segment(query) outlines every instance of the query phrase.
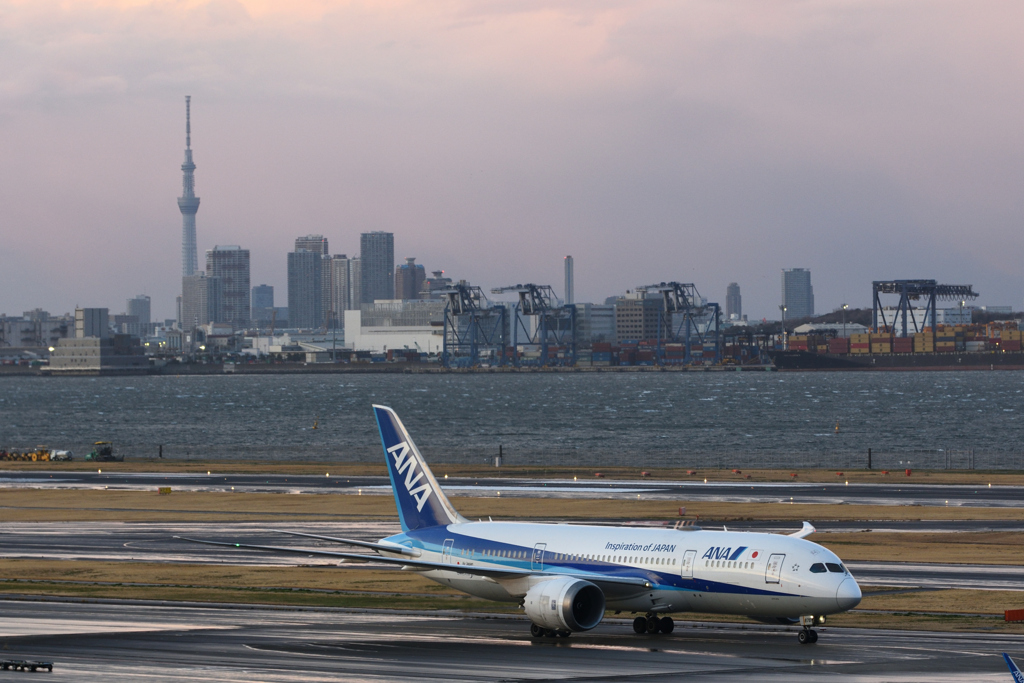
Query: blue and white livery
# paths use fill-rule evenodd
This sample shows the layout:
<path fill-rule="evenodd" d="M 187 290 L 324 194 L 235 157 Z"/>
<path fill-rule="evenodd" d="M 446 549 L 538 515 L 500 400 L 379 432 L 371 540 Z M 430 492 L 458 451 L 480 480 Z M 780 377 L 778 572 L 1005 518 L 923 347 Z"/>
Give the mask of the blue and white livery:
<path fill-rule="evenodd" d="M 672 632 L 673 622 L 665 613 L 688 611 L 740 615 L 771 623 L 801 624 L 800 643 L 813 643 L 818 639 L 812 625 L 823 623 L 825 616 L 854 608 L 861 600 L 860 586 L 834 553 L 804 538 L 815 530 L 809 523 L 792 535 L 683 529 L 664 529 L 511 522 L 472 522 L 461 516 L 447 498 L 397 414 L 387 406 L 374 406 L 402 531 L 375 543 L 310 534 L 284 532 L 376 550 L 376 555 L 295 548 L 210 542 L 219 545 L 332 556 L 354 561 L 388 562 L 415 571 L 434 581 L 483 599 L 519 603 L 531 621 L 534 637 L 562 635 L 597 627 L 607 610 L 639 613 L 633 628 L 638 633 Z"/>
<path fill-rule="evenodd" d="M 1006 653 L 1003 653 L 1004 659 L 1009 668 L 1011 674 L 1015 683 L 1024 683 L 1024 675 L 1015 663 L 1013 659 Z"/>

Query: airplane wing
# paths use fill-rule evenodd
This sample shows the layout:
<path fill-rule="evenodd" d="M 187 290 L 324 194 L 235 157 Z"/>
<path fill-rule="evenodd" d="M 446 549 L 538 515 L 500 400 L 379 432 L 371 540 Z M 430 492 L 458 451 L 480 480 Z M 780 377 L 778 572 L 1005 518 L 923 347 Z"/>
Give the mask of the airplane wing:
<path fill-rule="evenodd" d="M 383 563 L 397 566 L 423 570 L 446 570 L 476 576 L 483 576 L 495 579 L 507 579 L 534 575 L 555 578 L 571 576 L 585 580 L 600 586 L 606 584 L 620 589 L 624 586 L 631 586 L 642 589 L 651 587 L 651 583 L 640 577 L 620 577 L 562 574 L 539 572 L 531 569 L 493 568 L 459 564 L 441 563 L 405 557 L 397 558 L 361 553 L 331 551 L 282 546 L 269 546 L 206 540 L 175 536 L 174 538 L 183 541 L 234 548 L 332 557 L 350 561 Z M 367 544 L 375 546 L 386 552 L 400 553 L 396 547 L 379 544 Z"/>

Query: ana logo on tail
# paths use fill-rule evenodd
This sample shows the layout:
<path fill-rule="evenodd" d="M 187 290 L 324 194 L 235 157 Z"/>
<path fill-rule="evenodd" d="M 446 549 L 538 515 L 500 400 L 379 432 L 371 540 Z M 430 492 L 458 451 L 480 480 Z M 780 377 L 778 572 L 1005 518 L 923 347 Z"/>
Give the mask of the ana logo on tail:
<path fill-rule="evenodd" d="M 404 484 L 408 493 L 417 502 L 417 511 L 421 512 L 431 493 L 431 488 L 428 481 L 416 488 L 413 488 L 424 475 L 422 469 L 417 473 L 416 462 L 407 443 L 404 441 L 386 450 L 394 459 L 394 465 L 399 478 L 405 472 Z"/>

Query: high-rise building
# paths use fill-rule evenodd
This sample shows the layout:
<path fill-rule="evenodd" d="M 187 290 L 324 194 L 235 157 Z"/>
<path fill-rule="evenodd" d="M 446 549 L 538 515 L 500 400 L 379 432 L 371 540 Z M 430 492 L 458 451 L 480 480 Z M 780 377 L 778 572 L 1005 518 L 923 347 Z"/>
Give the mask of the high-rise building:
<path fill-rule="evenodd" d="M 183 277 L 182 292 L 181 318 L 179 324 L 182 330 L 190 330 L 217 320 L 222 315 L 222 285 L 219 277 L 207 277 L 205 273 L 201 271 L 191 276 Z"/>
<path fill-rule="evenodd" d="M 336 323 L 339 317 L 343 317 L 334 307 L 334 288 L 333 277 L 334 275 L 333 264 L 334 257 L 330 255 L 323 255 L 321 267 L 321 319 L 326 325 L 330 326 Z"/>
<path fill-rule="evenodd" d="M 182 277 L 193 276 L 198 269 L 196 226 L 195 218 L 200 202 L 200 198 L 195 196 L 194 185 L 194 171 L 196 167 L 194 163 L 190 146 L 190 96 L 186 96 L 186 145 L 184 162 L 181 167 L 183 174 L 183 194 L 177 200 L 183 219 L 182 246 Z"/>
<path fill-rule="evenodd" d="M 344 311 L 351 309 L 351 281 L 350 268 L 351 260 L 344 254 L 333 255 L 330 261 L 330 309 L 336 317 L 339 325 L 343 324 Z"/>
<path fill-rule="evenodd" d="M 407 257 L 405 264 L 399 266 L 395 271 L 395 298 L 403 300 L 415 300 L 419 298 L 419 294 L 426 279 L 425 268 L 421 265 L 415 264 L 415 257 Z"/>
<path fill-rule="evenodd" d="M 322 253 L 303 249 L 288 253 L 287 260 L 288 294 L 288 316 L 290 328 L 313 329 L 321 327 L 323 323 L 323 285 L 322 271 L 324 260 Z"/>
<path fill-rule="evenodd" d="M 251 293 L 251 309 L 250 319 L 253 321 L 269 321 L 272 317 L 274 305 L 274 290 L 273 286 L 263 284 L 252 287 Z"/>
<path fill-rule="evenodd" d="M 570 254 L 564 257 L 565 295 L 565 304 L 570 305 L 575 303 L 574 298 L 574 283 L 573 262 L 573 258 Z"/>
<path fill-rule="evenodd" d="M 362 261 L 360 257 L 354 257 L 349 260 L 349 281 L 348 310 L 359 310 L 362 303 Z"/>
<path fill-rule="evenodd" d="M 742 318 L 742 308 L 740 288 L 738 284 L 734 282 L 727 285 L 726 301 L 725 308 L 726 320 L 738 320 Z"/>
<path fill-rule="evenodd" d="M 305 250 L 315 252 L 325 256 L 329 254 L 327 238 L 319 234 L 311 234 L 295 238 L 295 251 Z"/>
<path fill-rule="evenodd" d="M 619 298 L 615 305 L 615 325 L 616 337 L 619 342 L 648 340 L 657 339 L 659 334 L 659 318 L 662 308 L 660 299 L 645 297 L 641 298 Z"/>
<path fill-rule="evenodd" d="M 126 311 L 127 315 L 136 317 L 141 328 L 147 330 L 151 322 L 151 298 L 146 295 L 139 295 L 135 297 L 127 300 Z"/>
<path fill-rule="evenodd" d="M 236 245 L 218 246 L 206 252 L 206 274 L 208 278 L 219 277 L 221 289 L 221 304 L 219 310 L 211 311 L 211 322 L 228 323 L 235 329 L 243 329 L 248 326 L 250 311 L 250 251 Z"/>
<path fill-rule="evenodd" d="M 445 296 L 441 293 L 452 286 L 453 280 L 444 276 L 444 270 L 432 271 L 432 277 L 424 280 L 419 294 L 419 298 L 424 299 L 441 299 Z"/>
<path fill-rule="evenodd" d="M 361 234 L 361 274 L 362 286 L 360 302 L 365 303 L 372 303 L 377 300 L 390 300 L 395 298 L 394 283 L 394 240 L 393 233 L 377 231 Z"/>
<path fill-rule="evenodd" d="M 802 268 L 782 269 L 782 303 L 786 307 L 785 316 L 787 320 L 791 320 L 814 316 L 814 298 L 810 271 Z"/>

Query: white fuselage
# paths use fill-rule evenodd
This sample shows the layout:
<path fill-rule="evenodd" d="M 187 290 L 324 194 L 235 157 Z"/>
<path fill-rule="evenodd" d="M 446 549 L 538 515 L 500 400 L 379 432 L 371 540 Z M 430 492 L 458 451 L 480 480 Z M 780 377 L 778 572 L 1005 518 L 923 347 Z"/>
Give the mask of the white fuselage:
<path fill-rule="evenodd" d="M 689 611 L 746 615 L 760 619 L 793 618 L 803 615 L 825 615 L 849 610 L 861 600 L 860 588 L 833 552 L 801 538 L 766 533 L 634 528 L 531 523 L 473 522 L 407 532 L 381 541 L 420 549 L 423 559 L 452 565 L 452 570 L 427 570 L 420 573 L 433 580 L 484 599 L 519 602 L 532 585 L 561 575 L 579 578 L 624 577 L 635 582 L 605 591 L 608 609 L 641 612 L 672 612 Z M 530 571 L 529 575 L 493 578 L 459 572 L 459 566 Z M 643 579 L 649 585 L 636 585 L 636 579 Z"/>

